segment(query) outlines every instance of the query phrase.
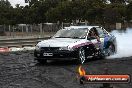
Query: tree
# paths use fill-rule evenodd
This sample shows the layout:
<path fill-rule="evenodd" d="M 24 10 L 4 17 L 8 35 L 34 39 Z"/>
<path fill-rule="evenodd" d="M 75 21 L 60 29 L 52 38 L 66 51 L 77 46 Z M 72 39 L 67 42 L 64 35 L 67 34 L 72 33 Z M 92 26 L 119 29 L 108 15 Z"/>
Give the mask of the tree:
<path fill-rule="evenodd" d="M 131 10 L 132 4 L 131 0 L 31 0 L 29 7 L 28 5 L 23 7 L 18 4 L 17 4 L 15 8 L 13 8 L 8 0 L 1 0 L 0 3 L 0 24 L 13 24 L 11 25 L 23 23 L 28 24 L 37 24 L 47 22 L 55 22 L 59 21 L 64 22 L 72 22 L 72 20 L 88 20 L 91 24 L 96 23 L 101 23 L 101 24 L 105 22 L 112 23 L 119 22 L 123 22 L 126 18 L 128 21 L 132 19 L 132 14 Z M 109 1 L 112 3 L 107 3 Z M 127 2 L 128 4 L 125 3 Z"/>
<path fill-rule="evenodd" d="M 73 17 L 71 12 L 72 10 L 72 5 L 71 7 L 72 3 L 68 1 L 63 1 L 65 2 L 60 2 L 56 8 L 52 8 L 48 11 L 47 12 L 45 15 L 46 15 L 47 21 L 52 22 L 53 22 L 62 21 L 60 22 L 67 20 L 71 20 L 72 18 L 70 17 Z"/>
<path fill-rule="evenodd" d="M 8 0 L 4 1 L 6 0 L 1 0 L 0 3 L 0 17 L 1 21 L 0 19 L 0 24 L 9 24 L 11 19 L 10 14 L 9 12 L 12 11 L 13 8 L 12 7 L 9 1 Z"/>
<path fill-rule="evenodd" d="M 126 10 L 127 16 L 126 14 L 126 19 L 127 21 L 131 21 L 132 19 L 132 1 L 131 3 L 127 5 Z"/>

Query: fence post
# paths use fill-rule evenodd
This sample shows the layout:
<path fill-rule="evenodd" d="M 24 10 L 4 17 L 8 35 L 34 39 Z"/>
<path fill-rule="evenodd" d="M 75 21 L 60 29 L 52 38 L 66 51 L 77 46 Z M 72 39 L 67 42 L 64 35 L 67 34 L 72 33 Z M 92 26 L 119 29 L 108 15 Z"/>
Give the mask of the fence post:
<path fill-rule="evenodd" d="M 11 26 L 9 24 L 9 36 L 11 36 Z"/>
<path fill-rule="evenodd" d="M 33 25 L 32 24 L 30 25 L 31 31 L 31 35 L 32 37 L 33 29 L 32 25 L 33 27 Z"/>
<path fill-rule="evenodd" d="M 26 23 L 26 33 L 28 33 L 28 25 Z"/>
<path fill-rule="evenodd" d="M 13 38 L 15 34 L 14 33 L 14 24 L 13 27 Z"/>
<path fill-rule="evenodd" d="M 40 37 L 42 34 L 42 23 L 40 23 Z"/>

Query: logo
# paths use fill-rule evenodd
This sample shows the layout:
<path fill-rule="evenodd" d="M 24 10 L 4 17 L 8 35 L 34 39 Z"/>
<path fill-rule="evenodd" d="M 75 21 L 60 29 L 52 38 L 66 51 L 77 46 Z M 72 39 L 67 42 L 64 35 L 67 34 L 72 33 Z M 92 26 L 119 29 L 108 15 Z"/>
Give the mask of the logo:
<path fill-rule="evenodd" d="M 83 66 L 79 66 L 78 70 L 79 74 L 80 84 L 89 83 L 129 83 L 130 81 L 130 75 L 124 74 L 126 75 L 122 74 L 123 75 L 119 74 L 111 74 L 113 75 L 107 74 L 86 74 L 85 70 L 81 67 Z"/>

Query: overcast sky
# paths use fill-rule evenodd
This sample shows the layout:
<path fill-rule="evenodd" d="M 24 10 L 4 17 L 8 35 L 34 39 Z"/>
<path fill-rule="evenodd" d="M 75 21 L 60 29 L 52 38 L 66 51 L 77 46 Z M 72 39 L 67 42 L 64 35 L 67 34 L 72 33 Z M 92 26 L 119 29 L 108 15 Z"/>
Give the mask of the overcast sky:
<path fill-rule="evenodd" d="M 20 6 L 24 6 L 29 4 L 24 2 L 26 1 L 24 0 L 8 0 L 14 8 L 16 4 L 20 4 Z"/>

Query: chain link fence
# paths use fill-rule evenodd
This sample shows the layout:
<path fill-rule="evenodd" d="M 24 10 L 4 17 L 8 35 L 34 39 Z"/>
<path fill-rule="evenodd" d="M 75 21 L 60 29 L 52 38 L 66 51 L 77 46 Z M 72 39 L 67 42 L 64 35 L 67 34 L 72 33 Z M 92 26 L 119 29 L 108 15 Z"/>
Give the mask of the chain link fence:
<path fill-rule="evenodd" d="M 42 23 L 40 24 L 25 24 L 9 25 L 0 25 L 0 36 L 1 36 L 0 38 L 3 38 L 4 36 L 9 37 L 23 37 L 27 36 L 25 37 L 31 37 L 29 36 L 34 37 L 44 37 L 51 36 L 55 33 L 60 29 L 63 27 L 66 27 L 72 25 L 69 23 L 64 23 L 60 24 L 54 23 Z M 116 24 L 107 24 L 103 25 L 97 24 L 101 26 L 102 26 L 108 30 L 108 31 L 112 29 L 116 29 Z M 122 27 L 130 27 L 131 23 L 130 24 L 128 23 L 124 24 L 122 24 Z"/>
<path fill-rule="evenodd" d="M 10 25 L 0 25 L 0 36 L 9 36 L 11 37 L 22 36 L 20 37 L 25 36 L 51 36 L 52 35 L 64 26 L 67 27 L 65 26 L 70 26 L 70 23 L 59 24 L 55 23 L 43 23 L 39 24 L 31 24 L 33 25 L 29 24 L 24 24 Z"/>

